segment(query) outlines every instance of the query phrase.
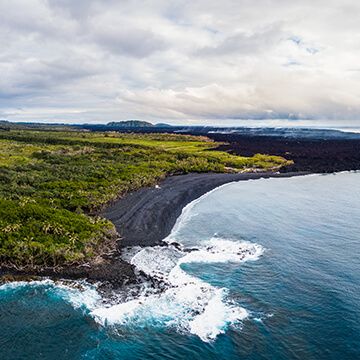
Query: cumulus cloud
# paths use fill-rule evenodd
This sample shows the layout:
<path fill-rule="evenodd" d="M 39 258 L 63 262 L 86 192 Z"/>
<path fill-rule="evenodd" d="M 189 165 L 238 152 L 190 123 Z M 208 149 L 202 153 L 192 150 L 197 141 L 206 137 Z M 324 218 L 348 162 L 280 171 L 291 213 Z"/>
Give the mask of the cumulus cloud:
<path fill-rule="evenodd" d="M 0 0 L 0 115 L 11 120 L 63 121 L 68 122 L 104 122 L 129 118 L 137 118 L 178 123 L 221 123 L 251 119 L 295 119 L 310 119 L 312 123 L 325 121 L 360 123 L 360 73 L 358 63 L 360 52 L 360 24 L 357 17 L 360 5 L 356 0 L 287 1 L 283 0 L 223 0 L 174 1 L 156 0 L 150 2 L 129 0 L 120 1 L 110 0 Z"/>

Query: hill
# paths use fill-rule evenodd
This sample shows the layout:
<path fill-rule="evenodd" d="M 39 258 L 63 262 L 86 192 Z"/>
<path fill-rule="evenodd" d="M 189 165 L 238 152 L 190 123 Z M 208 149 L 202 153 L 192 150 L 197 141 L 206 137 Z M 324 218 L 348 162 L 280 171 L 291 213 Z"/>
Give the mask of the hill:
<path fill-rule="evenodd" d="M 106 125 L 108 126 L 115 127 L 132 128 L 147 127 L 151 127 L 155 126 L 151 123 L 146 121 L 136 120 L 126 120 L 128 121 L 112 122 L 110 122 Z"/>

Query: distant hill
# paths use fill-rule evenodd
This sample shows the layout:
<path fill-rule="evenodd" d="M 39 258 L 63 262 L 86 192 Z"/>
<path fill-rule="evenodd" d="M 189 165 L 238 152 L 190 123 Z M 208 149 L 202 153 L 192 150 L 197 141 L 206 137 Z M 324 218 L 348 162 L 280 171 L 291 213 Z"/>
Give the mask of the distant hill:
<path fill-rule="evenodd" d="M 154 125 L 156 126 L 154 127 L 167 127 L 165 128 L 170 127 L 171 127 L 173 126 L 165 123 L 158 123 Z"/>
<path fill-rule="evenodd" d="M 0 130 L 10 130 L 10 126 L 8 121 L 4 120 L 0 120 Z"/>
<path fill-rule="evenodd" d="M 128 121 L 113 122 L 109 122 L 107 125 L 107 126 L 118 127 L 131 128 L 147 127 L 151 127 L 155 126 L 151 123 L 146 121 L 134 120 L 126 120 Z"/>

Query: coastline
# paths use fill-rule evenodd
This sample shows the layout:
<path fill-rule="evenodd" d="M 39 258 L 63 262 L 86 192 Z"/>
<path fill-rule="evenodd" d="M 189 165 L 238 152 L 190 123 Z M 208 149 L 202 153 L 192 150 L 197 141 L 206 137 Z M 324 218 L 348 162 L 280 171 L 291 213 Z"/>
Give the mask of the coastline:
<path fill-rule="evenodd" d="M 145 246 L 168 245 L 162 241 L 168 236 L 185 206 L 210 191 L 224 184 L 236 181 L 254 180 L 264 178 L 272 178 L 300 176 L 312 174 L 308 172 L 278 173 L 270 172 L 252 173 L 193 173 L 182 175 L 168 176 L 157 185 L 152 187 L 146 187 L 130 193 L 112 203 L 99 214 L 113 222 L 120 237 L 116 239 L 117 245 L 117 251 L 102 257 L 101 261 L 59 268 L 23 269 L 16 269 L 9 267 L 1 267 L 0 272 L 3 281 L 31 280 L 45 277 L 55 280 L 67 279 L 74 280 L 84 279 L 93 283 L 102 283 L 102 287 L 118 288 L 130 283 L 135 283 L 139 281 L 133 266 L 121 258 L 122 249 L 131 246 Z"/>
<path fill-rule="evenodd" d="M 121 238 L 119 242 L 119 249 L 131 246 L 147 246 L 164 245 L 163 240 L 168 236 L 185 206 L 210 191 L 220 186 L 230 182 L 239 181 L 254 180 L 262 178 L 268 178 L 291 177 L 311 174 L 308 172 L 278 173 L 268 172 L 261 172 L 257 173 L 239 173 L 235 174 L 211 173 L 194 173 L 167 177 L 156 186 L 143 188 L 137 191 L 128 194 L 124 197 L 116 201 L 104 210 L 100 215 L 113 222 Z"/>
<path fill-rule="evenodd" d="M 360 169 L 360 139 L 294 138 L 266 136 L 253 136 L 234 133 L 214 133 L 200 129 L 189 131 L 185 134 L 206 136 L 221 144 L 208 150 L 214 151 L 219 150 L 231 154 L 243 156 L 252 156 L 258 154 L 272 154 L 294 162 L 293 164 L 265 172 L 229 173 L 192 173 L 185 175 L 169 175 L 156 186 L 142 188 L 133 192 L 124 192 L 123 197 L 110 203 L 102 210 L 94 211 L 94 215 L 100 215 L 112 221 L 117 231 L 112 229 L 96 251 L 95 256 L 86 263 L 75 262 L 62 266 L 27 266 L 18 268 L 13 262 L 3 263 L 0 269 L 0 275 L 2 281 L 48 277 L 52 279 L 86 279 L 92 282 L 109 283 L 116 287 L 139 281 L 132 265 L 123 260 L 121 254 L 123 248 L 129 246 L 152 246 L 164 244 L 163 240 L 168 236 L 185 206 L 210 191 L 229 182 L 272 177 L 289 177 L 310 174 L 333 173 Z M 146 131 L 141 127 L 134 133 L 176 133 L 175 129 L 153 129 Z M 122 132 L 135 132 L 129 129 Z M 140 185 L 129 188 L 138 188 Z M 155 179 L 149 183 L 154 184 Z"/>

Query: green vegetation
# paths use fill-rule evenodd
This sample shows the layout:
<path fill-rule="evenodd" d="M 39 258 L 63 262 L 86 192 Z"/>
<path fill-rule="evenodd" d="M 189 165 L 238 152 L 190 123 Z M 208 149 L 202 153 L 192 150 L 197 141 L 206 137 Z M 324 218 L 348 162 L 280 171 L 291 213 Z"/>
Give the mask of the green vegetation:
<path fill-rule="evenodd" d="M 218 145 L 206 138 L 181 135 L 99 133 L 68 131 L 46 131 L 10 130 L 0 132 L 0 264 L 19 267 L 56 266 L 90 260 L 102 251 L 114 238 L 116 232 L 112 223 L 96 215 L 107 203 L 130 191 L 149 185 L 153 185 L 167 175 L 176 173 L 241 171 L 251 168 L 271 169 L 285 165 L 286 161 L 278 156 L 256 155 L 252 157 L 241 157 L 218 151 L 211 150 Z"/>

